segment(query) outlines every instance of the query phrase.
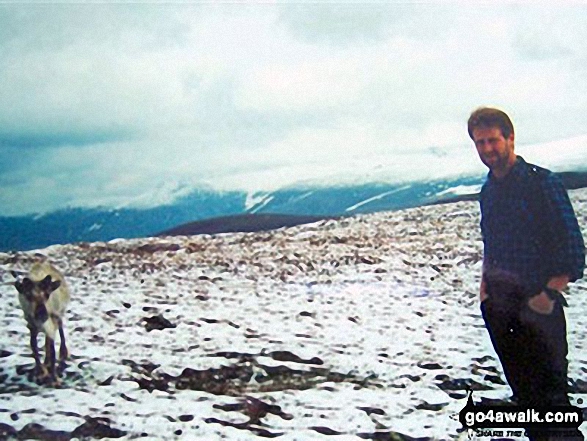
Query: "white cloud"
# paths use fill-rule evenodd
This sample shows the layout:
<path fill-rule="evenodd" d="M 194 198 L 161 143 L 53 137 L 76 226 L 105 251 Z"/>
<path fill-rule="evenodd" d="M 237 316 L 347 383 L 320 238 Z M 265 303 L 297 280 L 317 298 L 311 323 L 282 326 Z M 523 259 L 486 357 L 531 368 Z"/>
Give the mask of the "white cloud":
<path fill-rule="evenodd" d="M 237 104 L 241 107 L 264 111 L 279 110 L 277 111 L 315 112 L 344 105 L 350 106 L 358 99 L 368 81 L 368 77 L 365 72 L 359 72 L 362 68 L 360 62 L 343 57 L 305 61 L 293 64 L 280 64 L 268 66 L 264 66 L 248 75 L 241 83 L 242 88 L 237 99 Z"/>
<path fill-rule="evenodd" d="M 469 112 L 480 105 L 499 105 L 513 116 L 519 145 L 569 138 L 587 133 L 587 31 L 584 25 L 587 8 L 503 3 L 498 9 L 484 4 L 259 4 L 226 3 L 222 4 L 156 4 L 0 5 L 0 84 L 0 146 L 9 162 L 0 163 L 1 214 L 48 210 L 67 205 L 152 205 L 166 202 L 203 183 L 220 189 L 268 190 L 298 182 L 428 179 L 448 173 L 482 172 L 465 130 Z"/>

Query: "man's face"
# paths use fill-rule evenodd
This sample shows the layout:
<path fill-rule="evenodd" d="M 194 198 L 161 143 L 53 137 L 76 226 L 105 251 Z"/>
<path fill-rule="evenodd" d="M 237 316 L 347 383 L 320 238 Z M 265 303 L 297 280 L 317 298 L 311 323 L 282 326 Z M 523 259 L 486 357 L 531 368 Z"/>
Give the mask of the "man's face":
<path fill-rule="evenodd" d="M 504 137 L 499 127 L 478 127 L 473 130 L 473 137 L 477 151 L 481 160 L 490 170 L 499 172 L 506 171 L 515 159 L 514 148 L 514 137 L 513 133 L 507 138 Z"/>

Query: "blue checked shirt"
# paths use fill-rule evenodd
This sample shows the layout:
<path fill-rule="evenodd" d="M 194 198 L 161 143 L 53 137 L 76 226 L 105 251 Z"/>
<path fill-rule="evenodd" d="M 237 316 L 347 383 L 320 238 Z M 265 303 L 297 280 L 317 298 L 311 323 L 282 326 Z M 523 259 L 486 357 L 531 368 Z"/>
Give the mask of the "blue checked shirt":
<path fill-rule="evenodd" d="M 480 198 L 481 216 L 481 228 L 484 245 L 484 274 L 493 271 L 511 276 L 533 293 L 539 292 L 553 276 L 568 275 L 571 282 L 582 278 L 585 265 L 585 244 L 574 211 L 566 191 L 560 179 L 548 170 L 526 163 L 522 157 L 518 156 L 515 165 L 504 179 L 496 179 L 490 172 L 482 189 Z M 536 194 L 541 191 L 542 196 Z"/>

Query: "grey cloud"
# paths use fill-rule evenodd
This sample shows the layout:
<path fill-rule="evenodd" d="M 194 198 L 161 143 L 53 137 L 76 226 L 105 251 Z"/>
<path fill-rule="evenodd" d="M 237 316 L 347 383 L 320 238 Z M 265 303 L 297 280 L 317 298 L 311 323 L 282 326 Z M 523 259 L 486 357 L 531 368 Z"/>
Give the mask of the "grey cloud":
<path fill-rule="evenodd" d="M 532 61 L 543 61 L 563 59 L 575 56 L 587 56 L 584 43 L 587 38 L 587 29 L 582 20 L 577 20 L 577 17 L 587 17 L 587 6 L 561 6 L 557 8 L 547 8 L 539 6 L 529 7 L 523 11 L 526 19 L 522 21 L 515 27 L 512 42 L 515 52 L 524 59 Z"/>
<path fill-rule="evenodd" d="M 53 130 L 47 131 L 40 131 L 33 128 L 15 132 L 3 131 L 0 128 L 0 148 L 13 147 L 19 149 L 55 147 L 67 145 L 70 146 L 80 146 L 98 144 L 109 142 L 117 142 L 129 140 L 133 137 L 130 132 L 123 129 L 117 130 L 62 131 Z"/>
<path fill-rule="evenodd" d="M 525 59 L 538 61 L 552 59 L 562 59 L 567 57 L 572 54 L 571 50 L 563 45 L 551 40 L 546 40 L 535 35 L 523 35 L 518 38 L 516 44 L 518 53 Z"/>
<path fill-rule="evenodd" d="M 396 36 L 408 36 L 413 39 L 432 40 L 446 34 L 450 29 L 445 22 L 459 12 L 457 5 L 441 5 L 428 2 L 419 3 L 399 2 L 331 2 L 323 3 L 309 2 L 298 4 L 286 4 L 280 6 L 280 20 L 298 38 L 313 43 L 327 43 L 333 45 L 346 45 L 350 43 L 372 43 Z"/>
<path fill-rule="evenodd" d="M 360 40 L 369 41 L 383 38 L 389 22 L 395 20 L 405 12 L 402 7 L 391 9 L 385 5 L 337 3 L 320 4 L 316 3 L 304 3 L 300 4 L 288 4 L 280 6 L 280 19 L 295 36 L 311 42 L 327 42 L 335 44 L 345 44 L 351 41 Z"/>
<path fill-rule="evenodd" d="M 177 119 L 169 110 L 169 95 L 175 91 L 166 89 L 168 83 L 163 75 L 167 68 L 165 59 L 157 59 L 157 53 L 185 45 L 185 36 L 190 28 L 179 8 L 160 5 L 99 4 L 30 4 L 26 5 L 0 5 L 0 132 L 0 147 L 41 147 L 65 145 L 85 145 L 141 138 L 151 127 Z M 161 12 L 169 12 L 162 21 Z"/>
<path fill-rule="evenodd" d="M 69 46 L 73 43 L 97 45 L 106 48 L 121 45 L 131 51 L 139 47 L 170 47 L 183 44 L 193 22 L 193 15 L 188 15 L 192 23 L 187 22 L 186 9 L 195 11 L 199 10 L 199 5 L 170 5 L 119 3 L 50 3 L 0 4 L 0 53 L 30 51 L 57 51 Z"/>

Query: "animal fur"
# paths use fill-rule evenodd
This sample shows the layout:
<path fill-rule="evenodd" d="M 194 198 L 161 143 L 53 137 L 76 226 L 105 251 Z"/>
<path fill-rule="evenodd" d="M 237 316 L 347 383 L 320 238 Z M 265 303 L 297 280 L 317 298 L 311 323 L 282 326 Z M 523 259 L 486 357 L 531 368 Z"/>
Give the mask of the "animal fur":
<path fill-rule="evenodd" d="M 60 338 L 60 363 L 64 362 L 68 355 L 63 328 L 63 317 L 70 300 L 69 290 L 62 274 L 52 265 L 46 261 L 34 263 L 27 276 L 20 280 L 17 274 L 12 273 L 17 279 L 14 284 L 18 292 L 19 301 L 30 332 L 30 343 L 35 361 L 35 372 L 38 377 L 44 378 L 49 377 L 52 381 L 58 382 L 55 367 L 56 362 L 55 347 L 55 335 L 59 330 Z M 37 341 L 37 337 L 39 332 L 45 333 L 45 364 L 41 365 Z"/>

